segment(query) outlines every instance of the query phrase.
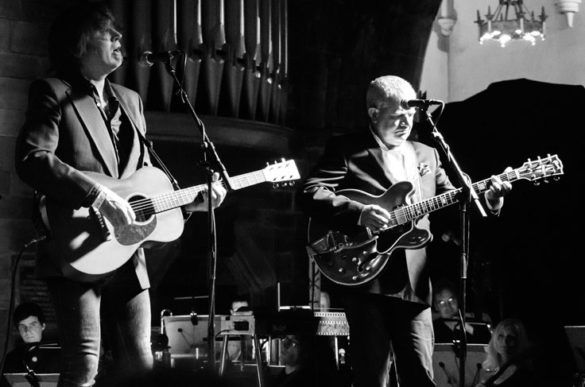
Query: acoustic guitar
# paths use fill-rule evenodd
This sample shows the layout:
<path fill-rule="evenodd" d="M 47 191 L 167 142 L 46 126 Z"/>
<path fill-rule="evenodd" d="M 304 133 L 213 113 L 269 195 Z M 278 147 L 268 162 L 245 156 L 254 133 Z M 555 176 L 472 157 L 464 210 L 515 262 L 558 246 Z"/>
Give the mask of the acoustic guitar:
<path fill-rule="evenodd" d="M 92 208 L 72 209 L 46 197 L 42 198 L 40 202 L 41 217 L 49 235 L 45 242 L 44 251 L 53 259 L 62 264 L 62 269 L 65 275 L 80 280 L 92 280 L 115 270 L 121 266 L 146 242 L 169 242 L 175 240 L 182 234 L 184 226 L 184 217 L 180 207 L 190 203 L 202 192 L 207 190 L 207 183 L 175 191 L 164 172 L 154 167 L 146 167 L 140 169 L 127 179 L 117 179 L 101 174 L 85 172 L 99 183 L 107 187 L 128 201 L 136 214 L 136 221 L 130 225 L 116 229 L 100 213 Z M 229 178 L 229 185 L 232 189 L 237 190 L 265 182 L 284 184 L 301 178 L 294 160 L 284 160 L 278 163 L 269 165 L 261 170 Z"/>

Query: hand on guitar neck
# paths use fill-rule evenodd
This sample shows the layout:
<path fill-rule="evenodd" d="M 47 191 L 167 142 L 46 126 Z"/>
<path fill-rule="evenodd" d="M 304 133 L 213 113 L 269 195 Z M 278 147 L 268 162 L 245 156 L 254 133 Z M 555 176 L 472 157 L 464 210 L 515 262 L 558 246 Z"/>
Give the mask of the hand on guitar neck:
<path fill-rule="evenodd" d="M 103 185 L 99 185 L 99 193 L 92 205 L 96 209 L 111 223 L 114 229 L 119 229 L 135 222 L 136 218 L 135 212 L 129 203 L 113 191 Z M 219 174 L 215 172 L 212 178 L 213 182 L 212 189 L 212 207 L 215 208 L 219 207 L 225 198 L 227 192 L 225 188 L 219 181 Z M 191 203 L 185 205 L 186 212 L 207 211 L 208 207 L 208 198 L 207 191 L 203 190 Z"/>
<path fill-rule="evenodd" d="M 223 201 L 227 193 L 227 190 L 219 180 L 219 173 L 215 172 L 212 176 L 212 207 L 215 208 L 219 207 Z M 208 195 L 207 190 L 203 190 L 199 195 L 197 195 L 193 201 L 184 207 L 187 212 L 203 211 L 207 211 L 208 207 Z"/>
<path fill-rule="evenodd" d="M 358 220 L 358 225 L 369 228 L 372 232 L 377 233 L 388 229 L 391 225 L 391 213 L 378 204 L 369 204 L 364 206 Z M 494 212 L 499 211 L 503 204 L 503 198 L 512 188 L 511 182 L 503 181 L 498 176 L 494 175 L 489 179 L 489 189 L 485 193 L 485 198 L 490 208 Z M 506 168 L 505 173 L 511 172 L 513 168 Z"/>
<path fill-rule="evenodd" d="M 510 192 L 512 188 L 512 184 L 508 181 L 503 181 L 499 176 L 493 175 L 490 179 L 489 183 L 490 187 L 488 191 L 486 191 L 485 196 L 486 200 L 490 207 L 490 210 L 495 211 L 499 211 L 503 204 L 503 197 Z M 505 169 L 504 173 L 509 173 L 514 170 L 510 167 Z"/>

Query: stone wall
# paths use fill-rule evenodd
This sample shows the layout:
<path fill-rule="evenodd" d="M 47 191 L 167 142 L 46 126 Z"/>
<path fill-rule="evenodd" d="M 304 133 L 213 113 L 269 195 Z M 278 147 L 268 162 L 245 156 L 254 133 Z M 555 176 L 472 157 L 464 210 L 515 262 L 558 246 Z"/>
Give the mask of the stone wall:
<path fill-rule="evenodd" d="M 71 1 L 59 0 L 42 1 L 24 0 L 5 0 L 0 3 L 0 197 L 0 345 L 4 345 L 4 334 L 6 326 L 11 284 L 11 269 L 18 254 L 26 242 L 36 235 L 30 218 L 32 208 L 31 191 L 17 176 L 14 170 L 14 144 L 19 129 L 23 122 L 27 101 L 28 86 L 31 80 L 46 75 L 48 70 L 47 45 L 47 36 L 51 20 Z M 29 267 L 34 253 L 32 248 L 24 253 L 22 267 Z M 29 294 L 37 284 L 29 283 L 30 287 L 24 290 Z M 17 304 L 20 297 L 17 292 Z"/>

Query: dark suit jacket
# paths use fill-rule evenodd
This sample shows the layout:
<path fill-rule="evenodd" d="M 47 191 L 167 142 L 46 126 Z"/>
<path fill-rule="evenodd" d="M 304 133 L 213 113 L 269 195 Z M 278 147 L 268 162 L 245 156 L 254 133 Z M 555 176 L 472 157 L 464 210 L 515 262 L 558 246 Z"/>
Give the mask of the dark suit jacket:
<path fill-rule="evenodd" d="M 113 91 L 116 96 L 133 132 L 132 144 L 127 164 L 123 171 L 119 169 L 114 146 L 103 118 L 87 86 L 87 82 L 79 76 L 73 76 L 66 79 L 52 78 L 37 80 L 30 85 L 29 102 L 25 123 L 17 140 L 16 149 L 16 169 L 20 177 L 35 190 L 62 205 L 77 208 L 90 205 L 88 196 L 95 182 L 81 171 L 97 172 L 116 178 L 126 178 L 138 169 L 150 163 L 146 147 L 139 139 L 137 132 L 144 134 L 146 129 L 141 99 L 136 92 L 115 84 L 111 84 Z M 37 269 L 40 276 L 62 276 L 63 274 L 57 262 L 53 262 L 43 254 L 41 244 Z M 143 288 L 149 287 L 143 251 L 139 250 L 133 259 L 139 281 Z"/>
<path fill-rule="evenodd" d="M 327 224 L 334 225 L 344 231 L 356 226 L 364 205 L 341 195 L 336 195 L 336 191 L 349 188 L 358 189 L 376 196 L 386 191 L 392 184 L 391 178 L 382 158 L 382 151 L 369 130 L 358 133 L 333 137 L 327 145 L 320 161 L 305 182 L 302 191 L 302 204 L 309 215 Z M 396 251 L 392 254 L 390 262 L 378 277 L 362 286 L 350 289 L 397 297 L 407 301 L 430 304 L 430 283 L 425 248 L 413 250 Z M 440 164 L 438 153 L 435 149 L 417 142 L 412 142 L 420 172 L 420 183 L 422 199 L 428 198 L 453 188 L 445 172 Z M 419 221 L 419 226 L 428 227 L 428 215 Z"/>

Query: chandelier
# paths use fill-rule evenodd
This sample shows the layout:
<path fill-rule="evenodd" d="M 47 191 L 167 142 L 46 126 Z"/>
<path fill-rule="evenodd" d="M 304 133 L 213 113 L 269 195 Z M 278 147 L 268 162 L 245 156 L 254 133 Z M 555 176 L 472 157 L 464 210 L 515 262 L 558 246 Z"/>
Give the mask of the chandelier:
<path fill-rule="evenodd" d="M 522 40 L 527 41 L 534 45 L 537 38 L 544 41 L 545 35 L 545 21 L 547 17 L 543 7 L 540 15 L 536 18 L 533 12 L 529 12 L 522 0 L 499 0 L 499 4 L 493 14 L 489 6 L 487 14 L 485 15 L 486 19 L 482 19 L 478 9 L 476 22 L 479 28 L 479 38 L 480 44 L 490 40 L 494 40 L 499 42 L 502 48 L 511 40 Z"/>

